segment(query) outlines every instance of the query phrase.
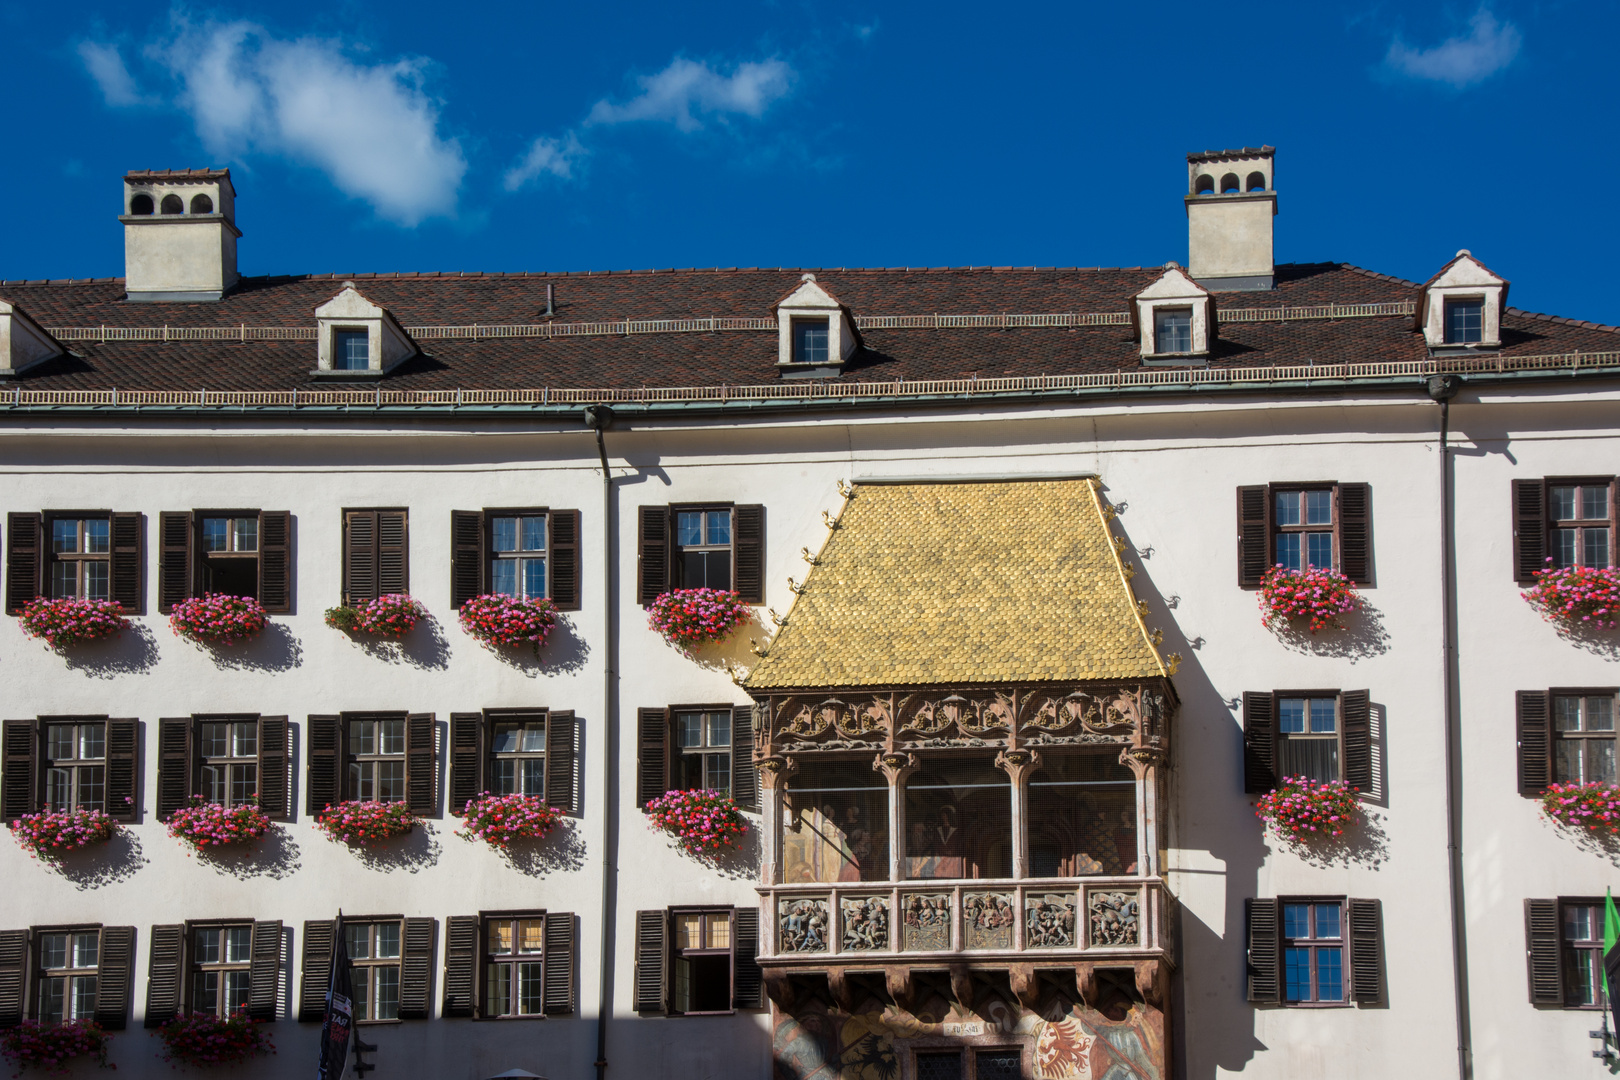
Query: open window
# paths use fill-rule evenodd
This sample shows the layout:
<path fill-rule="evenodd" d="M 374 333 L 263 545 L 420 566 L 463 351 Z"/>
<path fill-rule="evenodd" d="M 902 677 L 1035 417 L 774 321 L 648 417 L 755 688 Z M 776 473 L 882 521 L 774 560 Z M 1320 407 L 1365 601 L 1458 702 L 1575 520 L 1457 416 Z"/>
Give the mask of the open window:
<path fill-rule="evenodd" d="M 639 1012 L 667 1013 L 671 1016 L 717 1014 L 764 1007 L 763 978 L 757 963 L 758 911 L 752 908 L 679 907 L 637 912 L 635 1007 Z"/>
<path fill-rule="evenodd" d="M 1270 793 L 1286 777 L 1303 776 L 1318 782 L 1342 781 L 1357 790 L 1363 799 L 1374 797 L 1370 703 L 1368 691 L 1306 690 L 1263 691 L 1243 694 L 1244 780 L 1246 794 Z"/>
<path fill-rule="evenodd" d="M 292 609 L 291 512 L 244 509 L 220 509 L 160 513 L 159 611 L 167 614 L 183 600 L 214 593 L 255 598 L 270 613 L 289 613 Z"/>
<path fill-rule="evenodd" d="M 643 607 L 651 604 L 658 596 L 673 589 L 710 588 L 736 591 L 747 604 L 764 603 L 764 506 L 714 503 L 641 506 L 639 510 L 639 546 L 638 595 Z"/>

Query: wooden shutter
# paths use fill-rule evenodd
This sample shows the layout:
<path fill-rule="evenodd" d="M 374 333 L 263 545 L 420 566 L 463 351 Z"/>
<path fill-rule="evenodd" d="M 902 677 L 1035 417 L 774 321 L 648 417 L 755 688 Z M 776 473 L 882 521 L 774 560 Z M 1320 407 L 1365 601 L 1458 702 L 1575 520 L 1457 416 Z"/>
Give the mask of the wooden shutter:
<path fill-rule="evenodd" d="M 404 922 L 398 1017 L 402 1019 L 430 1019 L 431 975 L 435 953 L 434 946 L 435 918 L 406 918 Z"/>
<path fill-rule="evenodd" d="M 1375 1003 L 1383 999 L 1382 974 L 1382 954 L 1383 950 L 1380 900 L 1374 899 L 1352 899 L 1347 900 L 1350 940 L 1351 998 L 1358 1003 Z"/>
<path fill-rule="evenodd" d="M 1558 903 L 1556 899 L 1525 899 L 1526 940 L 1530 1002 L 1536 1005 L 1564 1005 L 1560 952 L 1561 948 Z"/>
<path fill-rule="evenodd" d="M 579 610 L 581 606 L 580 545 L 580 512 L 576 510 L 554 510 L 549 513 L 548 526 L 550 595 L 559 610 Z"/>
<path fill-rule="evenodd" d="M 1342 780 L 1357 790 L 1363 800 L 1373 795 L 1373 776 L 1371 746 L 1370 698 L 1368 690 L 1342 692 L 1340 699 L 1341 717 L 1343 726 L 1344 762 Z"/>
<path fill-rule="evenodd" d="M 182 967 L 186 927 L 180 924 L 152 926 L 150 938 L 147 992 L 144 1025 L 149 1028 L 161 1027 L 179 1013 L 181 1005 Z"/>
<path fill-rule="evenodd" d="M 1268 485 L 1238 487 L 1237 492 L 1238 524 L 1238 582 L 1240 586 L 1258 586 L 1272 562 L 1271 549 L 1270 493 Z"/>
<path fill-rule="evenodd" d="M 637 805 L 644 808 L 649 801 L 663 796 L 668 789 L 669 729 L 669 710 L 660 708 L 643 708 L 638 710 L 638 782 Z"/>
<path fill-rule="evenodd" d="M 408 542 L 407 513 L 402 511 L 378 511 L 377 516 L 377 595 L 403 594 L 408 592 Z"/>
<path fill-rule="evenodd" d="M 325 1012 L 325 997 L 330 981 L 333 957 L 335 924 L 333 920 L 304 921 L 301 963 L 298 1019 L 302 1022 L 321 1022 Z"/>
<path fill-rule="evenodd" d="M 442 1013 L 443 1017 L 469 1017 L 474 1015 L 476 982 L 478 964 L 479 918 L 475 916 L 451 916 L 446 919 L 446 953 L 444 973 L 445 991 Z"/>
<path fill-rule="evenodd" d="M 110 598 L 119 605 L 125 614 L 142 614 L 142 552 L 143 516 L 139 513 L 113 513 L 110 517 L 110 551 L 109 556 Z"/>
<path fill-rule="evenodd" d="M 19 930 L 0 931 L 0 1029 L 18 1026 L 24 1018 L 25 984 L 29 951 L 29 931 Z"/>
<path fill-rule="evenodd" d="M 1535 572 L 1547 568 L 1547 523 L 1545 481 L 1540 479 L 1512 481 L 1513 542 L 1515 580 L 1522 585 L 1533 585 Z"/>
<path fill-rule="evenodd" d="M 193 557 L 193 515 L 189 512 L 162 512 L 159 516 L 159 612 L 165 614 L 171 613 L 175 605 L 193 595 L 194 562 Z"/>
<path fill-rule="evenodd" d="M 452 511 L 451 607 L 458 611 L 464 603 L 486 591 L 485 515 L 479 511 Z"/>
<path fill-rule="evenodd" d="M 1246 923 L 1248 986 L 1247 1000 L 1257 1002 L 1276 1002 L 1280 1000 L 1279 955 L 1279 904 L 1275 898 L 1251 898 L 1246 901 Z"/>
<path fill-rule="evenodd" d="M 1 815 L 8 823 L 35 810 L 36 757 L 36 722 L 31 720 L 6 720 L 0 728 L 0 805 Z"/>
<path fill-rule="evenodd" d="M 1251 794 L 1264 794 L 1276 788 L 1276 746 L 1275 709 L 1273 695 L 1268 692 L 1245 692 L 1243 697 L 1244 767 L 1244 792 Z"/>
<path fill-rule="evenodd" d="M 670 574 L 671 557 L 669 508 L 663 505 L 638 507 L 638 600 L 643 607 L 648 606 L 671 587 Z"/>
<path fill-rule="evenodd" d="M 353 605 L 379 596 L 377 576 L 378 550 L 378 511 L 352 510 L 344 513 L 344 527 L 343 599 L 345 604 Z"/>
<path fill-rule="evenodd" d="M 1552 748 L 1550 714 L 1550 694 L 1545 691 L 1519 691 L 1516 696 L 1516 715 L 1518 764 L 1518 786 L 1521 795 L 1539 798 L 1552 781 Z"/>
<path fill-rule="evenodd" d="M 279 1007 L 279 978 L 281 967 L 283 924 L 280 920 L 255 922 L 252 930 L 251 951 L 249 1016 L 256 1021 L 272 1021 L 278 1018 Z"/>
<path fill-rule="evenodd" d="M 579 813 L 576 803 L 576 749 L 577 723 L 573 711 L 551 711 L 546 721 L 546 803 L 569 814 Z"/>
<path fill-rule="evenodd" d="M 189 717 L 177 718 L 164 718 L 159 720 L 159 771 L 156 813 L 160 821 L 167 821 L 171 814 L 187 805 L 195 789 L 195 771 L 192 753 L 194 721 Z"/>
<path fill-rule="evenodd" d="M 287 716 L 264 716 L 259 719 L 258 760 L 258 799 L 260 808 L 271 820 L 282 821 L 289 820 L 291 811 L 290 797 L 291 793 L 289 759 L 289 721 Z"/>
<path fill-rule="evenodd" d="M 547 912 L 545 916 L 542 1007 L 545 1015 L 565 1015 L 574 1013 L 575 917 L 573 913 Z"/>
<path fill-rule="evenodd" d="M 423 816 L 435 814 L 437 807 L 437 750 L 435 744 L 435 714 L 411 714 L 407 717 L 406 740 L 406 780 L 407 804 L 412 813 Z"/>
<path fill-rule="evenodd" d="M 109 718 L 106 729 L 106 746 L 107 760 L 104 796 L 104 812 L 117 821 L 129 823 L 136 821 L 140 807 L 138 799 L 139 763 L 139 721 L 131 718 Z"/>
<path fill-rule="evenodd" d="M 94 1014 L 95 1021 L 107 1030 L 123 1030 L 127 1026 L 133 964 L 134 928 L 129 926 L 110 926 L 102 928 L 100 941 L 96 1004 Z"/>
<path fill-rule="evenodd" d="M 733 580 L 735 590 L 745 602 L 752 604 L 764 604 L 764 556 L 765 522 L 764 507 L 760 505 L 739 505 L 733 509 L 733 532 L 735 573 Z"/>
<path fill-rule="evenodd" d="M 341 784 L 342 717 L 338 715 L 309 715 L 307 721 L 308 757 L 306 783 L 306 813 L 312 817 L 318 814 L 327 806 L 341 801 Z"/>
<path fill-rule="evenodd" d="M 7 556 L 6 613 L 15 615 L 20 613 L 26 605 L 43 593 L 43 564 L 45 556 L 42 539 L 43 531 L 41 513 L 8 513 L 7 530 Z"/>
<path fill-rule="evenodd" d="M 638 1012 L 663 1012 L 666 1008 L 667 967 L 667 915 L 665 910 L 637 911 L 636 920 L 635 1007 Z"/>
<path fill-rule="evenodd" d="M 757 773 L 753 758 L 753 705 L 741 705 L 733 707 L 732 728 L 732 760 L 731 767 L 733 799 L 740 808 L 757 812 L 760 808 L 760 800 Z"/>
<path fill-rule="evenodd" d="M 258 599 L 268 613 L 289 613 L 292 606 L 291 517 L 289 511 L 260 511 L 259 519 Z"/>
<path fill-rule="evenodd" d="M 757 907 L 738 908 L 734 911 L 735 959 L 734 984 L 734 1009 L 756 1009 L 765 1007 L 762 971 L 757 963 L 759 924 L 759 911 Z"/>
<path fill-rule="evenodd" d="M 485 790 L 484 759 L 484 735 L 485 721 L 483 713 L 452 713 L 450 719 L 450 750 L 451 772 L 449 787 L 449 809 L 452 814 L 463 814 L 468 803 Z"/>
<path fill-rule="evenodd" d="M 1372 584 L 1372 541 L 1370 527 L 1370 486 L 1365 483 L 1340 483 L 1337 488 L 1340 569 L 1344 576 L 1357 584 L 1368 585 Z"/>

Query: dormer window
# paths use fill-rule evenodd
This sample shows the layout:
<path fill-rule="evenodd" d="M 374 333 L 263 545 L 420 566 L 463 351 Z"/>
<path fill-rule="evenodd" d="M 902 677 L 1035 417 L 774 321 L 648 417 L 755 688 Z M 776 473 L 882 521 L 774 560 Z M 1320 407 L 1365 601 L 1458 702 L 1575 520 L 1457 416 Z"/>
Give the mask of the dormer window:
<path fill-rule="evenodd" d="M 816 281 L 815 275 L 807 273 L 802 276 L 800 285 L 774 307 L 779 330 L 778 349 L 778 367 L 783 378 L 835 377 L 860 344 L 849 310 Z"/>
<path fill-rule="evenodd" d="M 336 329 L 334 333 L 334 369 L 346 371 L 364 371 L 369 369 L 369 332 L 364 329 Z"/>
<path fill-rule="evenodd" d="M 1159 308 L 1155 310 L 1155 351 L 1161 354 L 1192 353 L 1192 312 L 1190 308 Z"/>
<path fill-rule="evenodd" d="M 1499 347 L 1501 343 L 1501 325 L 1509 284 L 1463 250 L 1459 252 L 1443 269 L 1421 287 L 1418 296 L 1413 328 L 1422 332 L 1429 349 L 1458 351 Z"/>
<path fill-rule="evenodd" d="M 824 365 L 828 363 L 829 333 L 829 319 L 797 318 L 792 320 L 793 340 L 792 362 L 799 363 Z"/>
<path fill-rule="evenodd" d="M 1213 301 L 1210 293 L 1172 261 L 1158 279 L 1133 298 L 1133 319 L 1140 342 L 1140 353 L 1145 364 L 1204 364 L 1213 336 Z"/>
<path fill-rule="evenodd" d="M 316 377 L 354 378 L 379 377 L 418 353 L 417 345 L 388 311 L 360 294 L 351 281 L 336 296 L 316 309 L 318 334 L 317 367 L 312 373 Z"/>
<path fill-rule="evenodd" d="M 1446 344 L 1477 344 L 1483 340 L 1484 318 L 1484 302 L 1482 298 L 1469 298 L 1465 299 L 1446 300 L 1444 306 L 1444 339 Z"/>

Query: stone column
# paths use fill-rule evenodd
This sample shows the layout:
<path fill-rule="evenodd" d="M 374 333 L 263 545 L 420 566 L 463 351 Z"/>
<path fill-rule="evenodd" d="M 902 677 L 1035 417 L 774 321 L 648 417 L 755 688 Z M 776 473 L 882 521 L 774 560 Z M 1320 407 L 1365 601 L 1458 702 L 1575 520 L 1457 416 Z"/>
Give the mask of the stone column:
<path fill-rule="evenodd" d="M 889 881 L 899 881 L 903 879 L 906 819 L 905 820 L 903 782 L 919 765 L 918 759 L 910 753 L 895 751 L 886 751 L 877 755 L 873 764 L 874 769 L 883 773 L 888 783 L 888 817 L 890 838 L 889 855 Z"/>
<path fill-rule="evenodd" d="M 779 883 L 781 869 L 781 841 L 782 795 L 788 779 L 797 769 L 797 762 L 787 756 L 767 753 L 756 757 L 757 773 L 761 790 L 762 834 L 761 884 L 769 886 Z"/>
<path fill-rule="evenodd" d="M 1040 753 L 1029 749 L 1018 748 L 1001 751 L 995 760 L 995 765 L 1007 772 L 1011 780 L 1011 809 L 1013 832 L 1012 876 L 1016 879 L 1028 878 L 1028 849 L 1027 788 L 1029 776 L 1041 766 Z"/>

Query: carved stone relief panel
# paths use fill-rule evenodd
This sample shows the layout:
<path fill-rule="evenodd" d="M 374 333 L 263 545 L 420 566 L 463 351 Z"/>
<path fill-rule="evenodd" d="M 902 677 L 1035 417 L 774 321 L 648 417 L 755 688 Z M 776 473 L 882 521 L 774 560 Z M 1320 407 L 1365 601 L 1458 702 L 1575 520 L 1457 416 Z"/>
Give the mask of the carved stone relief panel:
<path fill-rule="evenodd" d="M 890 914 L 888 897 L 887 896 L 840 897 L 842 934 L 841 949 L 845 951 L 862 951 L 885 950 L 890 949 Z"/>
<path fill-rule="evenodd" d="M 1138 894 L 1133 891 L 1092 890 L 1087 893 L 1089 944 L 1093 946 L 1134 946 L 1140 943 L 1139 909 Z"/>
<path fill-rule="evenodd" d="M 828 939 L 830 931 L 829 902 L 827 897 L 784 897 L 778 899 L 778 951 L 783 954 L 796 953 L 823 953 L 828 951 Z"/>
<path fill-rule="evenodd" d="M 1027 893 L 1025 897 L 1025 948 L 1071 948 L 1075 946 L 1076 920 L 1076 897 L 1074 893 Z"/>
<path fill-rule="evenodd" d="M 951 896 L 947 893 L 902 893 L 901 900 L 903 917 L 902 946 L 903 951 L 943 951 L 951 949 Z"/>
<path fill-rule="evenodd" d="M 963 913 L 964 947 L 968 949 L 1010 949 L 1013 945 L 1013 928 L 1016 915 L 1014 894 L 1010 892 L 963 893 L 962 901 Z"/>

